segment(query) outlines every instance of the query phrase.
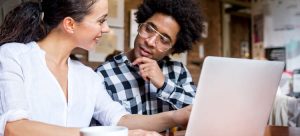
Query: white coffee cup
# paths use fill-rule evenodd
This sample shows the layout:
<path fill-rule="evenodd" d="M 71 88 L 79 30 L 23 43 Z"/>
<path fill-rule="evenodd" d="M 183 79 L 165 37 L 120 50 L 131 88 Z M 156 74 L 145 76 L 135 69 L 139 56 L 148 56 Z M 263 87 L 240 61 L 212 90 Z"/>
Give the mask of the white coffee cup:
<path fill-rule="evenodd" d="M 82 128 L 80 130 L 80 135 L 83 136 L 128 136 L 128 128 L 121 126 L 92 126 L 94 127 L 90 127 Z"/>

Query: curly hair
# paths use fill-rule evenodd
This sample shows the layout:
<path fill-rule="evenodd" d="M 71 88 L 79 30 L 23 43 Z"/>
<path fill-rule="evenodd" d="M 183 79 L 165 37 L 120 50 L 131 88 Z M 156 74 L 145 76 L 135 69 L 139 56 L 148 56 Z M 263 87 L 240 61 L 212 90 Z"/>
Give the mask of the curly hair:
<path fill-rule="evenodd" d="M 180 30 L 178 34 L 177 35 L 177 40 L 173 47 L 173 54 L 176 53 L 181 53 L 192 48 L 193 43 L 197 42 L 198 41 L 202 38 L 201 34 L 203 30 L 203 19 L 202 14 L 200 10 L 199 4 L 198 4 L 193 0 L 144 0 L 142 4 L 138 6 L 138 11 L 135 13 L 136 17 L 136 22 L 139 23 L 143 23 L 157 13 L 160 13 L 173 17 L 179 25 L 180 26 Z"/>

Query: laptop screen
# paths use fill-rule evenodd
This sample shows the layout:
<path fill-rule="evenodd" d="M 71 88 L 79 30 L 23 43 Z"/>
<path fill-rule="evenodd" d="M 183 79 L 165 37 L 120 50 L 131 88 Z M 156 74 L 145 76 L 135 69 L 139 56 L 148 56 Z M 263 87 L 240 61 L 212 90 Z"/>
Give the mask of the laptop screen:
<path fill-rule="evenodd" d="M 187 129 L 186 136 L 193 136 L 197 135 L 202 136 L 262 136 L 265 129 L 274 99 L 284 66 L 283 62 L 266 61 L 258 60 L 240 59 L 216 57 L 207 57 L 204 62 L 198 85 L 197 91 Z"/>

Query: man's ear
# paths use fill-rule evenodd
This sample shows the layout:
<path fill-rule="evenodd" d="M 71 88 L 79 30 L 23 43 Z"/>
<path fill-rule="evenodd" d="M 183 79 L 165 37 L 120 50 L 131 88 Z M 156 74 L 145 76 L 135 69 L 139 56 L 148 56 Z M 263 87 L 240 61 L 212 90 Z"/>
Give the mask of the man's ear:
<path fill-rule="evenodd" d="M 73 18 L 69 17 L 65 17 L 63 21 L 63 27 L 66 32 L 70 33 L 74 33 L 74 31 L 76 27 L 76 22 Z"/>

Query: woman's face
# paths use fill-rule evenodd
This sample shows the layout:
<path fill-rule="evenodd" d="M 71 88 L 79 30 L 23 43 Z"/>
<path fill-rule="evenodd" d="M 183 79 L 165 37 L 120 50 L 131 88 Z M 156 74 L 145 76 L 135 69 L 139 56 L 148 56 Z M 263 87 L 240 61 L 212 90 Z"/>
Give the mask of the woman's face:
<path fill-rule="evenodd" d="M 104 33 L 105 33 L 109 32 L 109 27 L 107 23 L 108 7 L 108 0 L 97 0 L 97 2 L 92 5 L 91 9 L 90 14 L 86 15 L 82 21 L 77 24 L 77 28 L 75 31 L 76 35 L 75 38 L 77 45 L 77 47 L 87 50 L 89 50 L 95 47 L 95 45 L 99 42 L 103 32 Z"/>

